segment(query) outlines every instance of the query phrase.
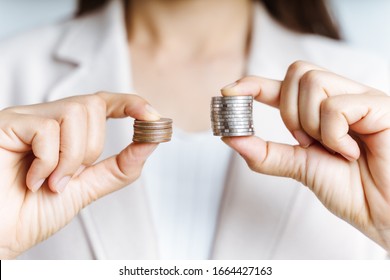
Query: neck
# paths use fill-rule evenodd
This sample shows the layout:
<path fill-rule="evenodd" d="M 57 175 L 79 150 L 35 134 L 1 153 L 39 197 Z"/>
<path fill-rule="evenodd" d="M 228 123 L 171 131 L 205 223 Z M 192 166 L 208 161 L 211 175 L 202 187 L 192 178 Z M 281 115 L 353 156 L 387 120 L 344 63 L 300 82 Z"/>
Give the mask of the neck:
<path fill-rule="evenodd" d="M 127 20 L 128 36 L 130 43 L 139 46 L 154 46 L 155 49 L 171 52 L 177 55 L 183 54 L 192 56 L 202 54 L 211 55 L 222 52 L 235 51 L 238 49 L 246 50 L 248 39 L 251 15 L 251 0 L 134 0 L 130 0 Z"/>

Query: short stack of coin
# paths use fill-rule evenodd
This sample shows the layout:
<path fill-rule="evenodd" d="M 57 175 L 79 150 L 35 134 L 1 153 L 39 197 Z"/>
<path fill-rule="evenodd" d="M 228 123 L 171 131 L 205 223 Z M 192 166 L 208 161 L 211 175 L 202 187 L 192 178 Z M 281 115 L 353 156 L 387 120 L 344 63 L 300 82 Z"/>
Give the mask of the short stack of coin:
<path fill-rule="evenodd" d="M 134 142 L 153 143 L 158 143 L 167 142 L 171 140 L 172 134 L 172 119 L 166 118 L 162 118 L 156 121 L 152 121 L 134 120 L 134 131 L 133 140 Z"/>
<path fill-rule="evenodd" d="M 216 136 L 247 136 L 254 135 L 253 120 L 252 116 L 253 100 L 253 96 L 232 96 L 226 97 L 219 96 L 215 97 L 212 97 L 211 106 L 211 119 L 213 134 Z"/>

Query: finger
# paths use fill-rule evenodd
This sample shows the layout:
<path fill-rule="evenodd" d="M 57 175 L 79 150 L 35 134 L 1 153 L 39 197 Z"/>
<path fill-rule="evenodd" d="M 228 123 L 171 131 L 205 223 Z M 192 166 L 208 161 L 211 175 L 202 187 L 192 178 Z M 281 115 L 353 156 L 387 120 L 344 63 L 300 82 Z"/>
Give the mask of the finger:
<path fill-rule="evenodd" d="M 281 116 L 286 126 L 299 143 L 304 147 L 308 147 L 312 142 L 313 144 L 313 139 L 306 133 L 301 125 L 301 121 L 299 117 L 299 110 L 298 103 L 300 91 L 300 87 L 299 89 L 301 79 L 307 71 L 316 70 L 325 71 L 325 70 L 317 66 L 301 61 L 297 61 L 289 66 L 284 80 L 281 88 L 280 101 L 280 110 Z"/>
<path fill-rule="evenodd" d="M 320 111 L 321 103 L 326 99 L 332 96 L 343 94 L 359 94 L 364 93 L 367 89 L 367 87 L 333 73 L 326 71 L 314 70 L 310 70 L 303 75 L 299 84 L 299 107 L 298 105 L 299 113 L 299 120 L 304 131 L 310 136 L 322 142 L 321 135 Z"/>
<path fill-rule="evenodd" d="M 103 161 L 93 166 L 86 168 L 82 174 L 78 177 L 83 187 L 89 195 L 90 200 L 88 203 L 107 194 L 117 190 L 131 183 L 138 178 L 145 162 L 149 155 L 154 151 L 158 144 L 140 143 L 132 143 L 119 154 Z"/>
<path fill-rule="evenodd" d="M 241 79 L 221 89 L 222 96 L 252 95 L 256 101 L 278 108 L 279 106 L 279 101 L 281 85 L 280 81 L 273 80 L 260 77 L 250 76 Z"/>
<path fill-rule="evenodd" d="M 11 118 L 8 122 L 9 127 L 7 130 L 10 136 L 8 141 L 2 143 L 3 148 L 13 151 L 22 152 L 28 152 L 29 148 L 32 151 L 34 158 L 30 166 L 25 166 L 28 169 L 26 177 L 26 184 L 29 189 L 33 191 L 37 191 L 41 187 L 45 180 L 53 171 L 58 164 L 59 150 L 59 140 L 60 130 L 58 122 L 54 120 L 30 115 L 10 114 Z M 28 147 L 30 144 L 31 148 Z"/>
<path fill-rule="evenodd" d="M 149 104 L 145 100 L 139 96 L 131 94 L 116 94 L 104 92 L 97 93 L 97 95 L 104 100 L 106 107 L 106 116 L 110 118 L 122 118 L 130 116 L 136 119 L 145 120 L 157 120 L 161 118 L 161 115 Z"/>
<path fill-rule="evenodd" d="M 85 104 L 87 112 L 87 141 L 84 159 L 81 168 L 92 165 L 99 157 L 103 151 L 104 145 L 106 125 L 106 106 L 102 98 L 96 95 L 91 95 L 86 98 Z"/>
<path fill-rule="evenodd" d="M 65 101 L 61 103 L 60 116 L 59 123 L 60 121 L 60 148 L 59 163 L 55 170 L 51 175 L 48 181 L 49 188 L 53 191 L 58 192 L 63 192 L 70 180 L 80 167 L 83 162 L 86 149 L 87 137 L 87 112 L 85 106 L 77 102 Z"/>
<path fill-rule="evenodd" d="M 251 136 L 249 137 L 223 137 L 222 140 L 228 145 L 239 153 L 246 161 L 249 167 L 254 171 L 265 174 L 293 178 L 302 182 L 305 182 L 306 166 L 307 150 L 299 146 L 293 146 L 271 142 L 267 142 L 255 136 Z"/>
<path fill-rule="evenodd" d="M 389 108 L 390 102 L 389 97 L 381 95 L 341 95 L 326 99 L 322 104 L 321 109 L 321 132 L 324 143 L 329 147 L 342 155 L 347 159 L 352 161 L 359 158 L 360 152 L 359 146 L 353 138 L 349 135 L 349 131 L 351 130 L 361 135 L 371 135 L 389 129 L 390 125 Z"/>

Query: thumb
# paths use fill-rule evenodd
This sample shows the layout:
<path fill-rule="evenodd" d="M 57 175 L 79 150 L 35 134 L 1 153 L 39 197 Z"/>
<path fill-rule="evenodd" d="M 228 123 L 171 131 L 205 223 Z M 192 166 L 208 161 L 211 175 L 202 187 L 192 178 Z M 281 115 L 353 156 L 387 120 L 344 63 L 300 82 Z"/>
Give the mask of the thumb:
<path fill-rule="evenodd" d="M 299 146 L 295 146 L 265 141 L 255 136 L 251 136 L 247 137 L 223 137 L 222 140 L 229 146 L 239 153 L 245 160 L 250 168 L 254 171 L 265 174 L 292 178 L 302 182 L 305 182 L 306 166 L 307 150 Z"/>
<path fill-rule="evenodd" d="M 118 154 L 102 161 L 93 166 L 87 168 L 80 174 L 79 179 L 83 188 L 91 195 L 90 200 L 87 204 L 101 197 L 119 189 L 135 181 L 139 176 L 142 170 L 142 168 L 146 160 L 149 156 L 156 148 L 159 144 L 143 143 L 132 143 Z"/>

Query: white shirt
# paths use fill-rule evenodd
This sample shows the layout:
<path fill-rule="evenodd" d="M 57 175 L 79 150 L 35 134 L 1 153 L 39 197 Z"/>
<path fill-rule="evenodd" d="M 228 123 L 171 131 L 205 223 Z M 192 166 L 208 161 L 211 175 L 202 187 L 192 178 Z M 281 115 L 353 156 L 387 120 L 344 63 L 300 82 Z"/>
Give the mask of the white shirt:
<path fill-rule="evenodd" d="M 152 215 L 157 235 L 159 256 L 163 259 L 206 259 L 210 256 L 220 203 L 231 154 L 231 150 L 221 142 L 220 137 L 213 136 L 211 131 L 199 133 L 187 133 L 175 127 L 172 142 L 161 144 L 148 160 L 143 171 L 147 193 L 150 203 Z"/>

